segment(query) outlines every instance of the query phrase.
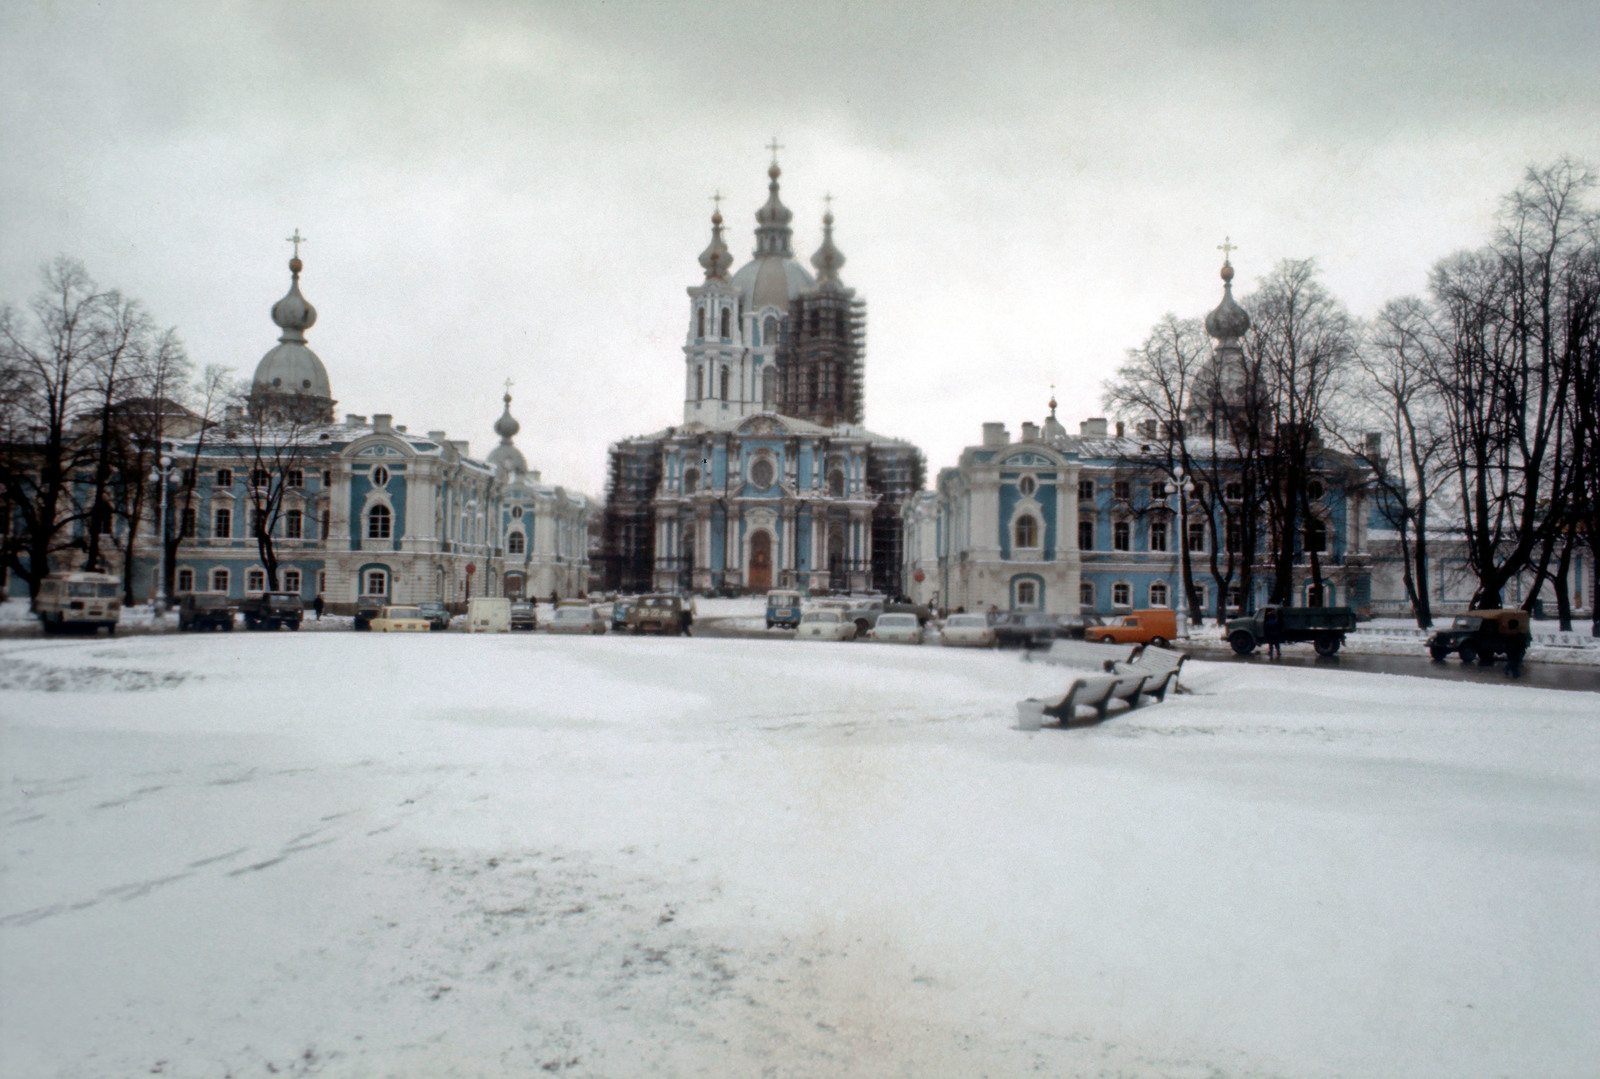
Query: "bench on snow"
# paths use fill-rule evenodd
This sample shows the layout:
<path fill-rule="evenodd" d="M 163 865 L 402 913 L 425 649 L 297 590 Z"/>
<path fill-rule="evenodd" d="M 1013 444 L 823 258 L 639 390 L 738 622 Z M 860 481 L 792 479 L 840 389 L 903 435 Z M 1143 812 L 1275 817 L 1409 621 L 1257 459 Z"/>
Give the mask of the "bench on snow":
<path fill-rule="evenodd" d="M 1101 643 L 1072 639 L 1058 639 L 1053 641 L 1049 649 L 1040 654 L 1024 651 L 1023 660 L 1082 669 L 1111 672 L 1116 664 L 1133 662 L 1145 647 L 1138 644 L 1119 644 Z"/>
<path fill-rule="evenodd" d="M 1114 673 L 1127 676 L 1146 675 L 1146 683 L 1142 693 L 1162 702 L 1168 690 L 1177 688 L 1181 667 L 1187 658 L 1185 654 L 1169 649 L 1145 647 L 1134 661 L 1116 663 Z"/>
<path fill-rule="evenodd" d="M 1105 721 L 1113 700 L 1123 700 L 1130 710 L 1139 706 L 1139 699 L 1149 679 L 1147 674 L 1086 674 L 1073 680 L 1063 696 L 1053 701 L 1032 698 L 1018 703 L 1019 725 L 1024 729 L 1036 729 L 1040 716 L 1047 715 L 1058 720 L 1062 727 L 1072 726 L 1078 707 L 1094 708 L 1096 712 L 1095 722 Z"/>

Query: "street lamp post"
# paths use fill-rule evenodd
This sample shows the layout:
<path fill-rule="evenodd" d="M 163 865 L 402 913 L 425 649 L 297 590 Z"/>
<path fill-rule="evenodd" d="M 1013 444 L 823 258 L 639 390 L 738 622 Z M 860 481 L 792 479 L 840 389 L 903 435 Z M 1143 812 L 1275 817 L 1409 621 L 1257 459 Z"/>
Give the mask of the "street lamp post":
<path fill-rule="evenodd" d="M 164 454 L 159 459 L 158 467 L 152 472 L 151 479 L 159 484 L 158 539 L 158 573 L 156 614 L 164 613 L 168 605 L 168 597 L 166 585 L 167 571 L 166 526 L 167 492 L 173 460 L 170 455 Z"/>
<path fill-rule="evenodd" d="M 1190 493 L 1194 488 L 1193 482 L 1186 476 L 1184 468 L 1180 465 L 1175 471 L 1176 495 L 1178 501 L 1180 532 L 1179 538 L 1180 576 L 1184 599 L 1184 606 L 1191 622 L 1197 622 L 1197 613 L 1194 608 L 1190 558 L 1190 550 L 1187 523 L 1187 501 Z"/>

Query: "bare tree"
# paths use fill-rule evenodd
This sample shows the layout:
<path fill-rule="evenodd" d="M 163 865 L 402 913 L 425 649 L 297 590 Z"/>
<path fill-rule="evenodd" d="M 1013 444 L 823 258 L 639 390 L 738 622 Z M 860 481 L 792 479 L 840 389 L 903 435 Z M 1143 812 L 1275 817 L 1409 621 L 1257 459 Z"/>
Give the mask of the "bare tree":
<path fill-rule="evenodd" d="M 250 471 L 246 488 L 250 509 L 250 534 L 256 542 L 269 590 L 279 589 L 279 554 L 277 543 L 280 526 L 290 523 L 284 505 L 286 495 L 303 484 L 303 472 L 314 433 L 323 425 L 292 415 L 286 417 L 258 408 L 244 412 L 243 440 Z M 241 402 L 249 400 L 250 386 L 246 383 L 235 398 Z M 300 522 L 302 530 L 306 524 L 302 515 Z"/>
<path fill-rule="evenodd" d="M 1545 169 L 1528 169 L 1522 185 L 1505 200 L 1500 230 L 1492 246 L 1443 259 L 1434 269 L 1430 288 L 1440 309 L 1433 376 L 1449 418 L 1452 466 L 1457 482 L 1467 557 L 1478 579 L 1474 606 L 1500 607 L 1507 583 L 1532 565 L 1554 530 L 1568 525 L 1574 448 L 1568 414 L 1576 369 L 1565 283 L 1593 231 L 1592 216 L 1581 200 L 1596 183 L 1590 170 L 1565 160 Z"/>
<path fill-rule="evenodd" d="M 129 392 L 115 410 L 117 432 L 113 507 L 122 522 L 121 538 L 125 601 L 136 603 L 135 554 L 150 499 L 160 504 L 159 488 L 153 489 L 148 479 L 170 446 L 174 427 L 186 427 L 192 415 L 184 406 L 186 381 L 191 369 L 187 354 L 175 331 L 169 330 L 153 338 L 140 352 L 129 374 Z M 166 568 L 169 562 L 163 558 L 160 569 L 164 594 L 172 594 Z"/>
<path fill-rule="evenodd" d="M 200 378 L 184 396 L 191 402 L 197 428 L 192 445 L 193 455 L 186 467 L 180 467 L 178 490 L 170 503 L 174 525 L 167 530 L 162 565 L 164 588 L 168 595 L 173 595 L 176 560 L 181 545 L 198 531 L 196 500 L 200 462 L 206 446 L 221 426 L 232 390 L 232 369 L 219 365 L 207 365 Z"/>

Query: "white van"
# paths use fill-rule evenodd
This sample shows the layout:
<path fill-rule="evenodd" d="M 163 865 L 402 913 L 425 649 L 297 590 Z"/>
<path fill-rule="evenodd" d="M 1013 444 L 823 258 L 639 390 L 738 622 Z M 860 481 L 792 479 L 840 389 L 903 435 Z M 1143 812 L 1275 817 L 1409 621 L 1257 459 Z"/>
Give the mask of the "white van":
<path fill-rule="evenodd" d="M 102 573 L 70 572 L 49 574 L 42 583 L 34 602 L 34 608 L 46 635 L 82 628 L 94 633 L 102 626 L 114 635 L 121 611 L 121 583 L 118 577 Z"/>
<path fill-rule="evenodd" d="M 504 597 L 477 597 L 468 600 L 467 621 L 468 632 L 510 632 L 511 600 Z"/>

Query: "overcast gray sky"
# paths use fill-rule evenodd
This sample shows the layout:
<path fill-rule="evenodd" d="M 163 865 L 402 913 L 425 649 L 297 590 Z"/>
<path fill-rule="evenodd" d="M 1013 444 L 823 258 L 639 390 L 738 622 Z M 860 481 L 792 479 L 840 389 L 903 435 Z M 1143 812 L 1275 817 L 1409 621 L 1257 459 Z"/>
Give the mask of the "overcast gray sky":
<path fill-rule="evenodd" d="M 866 421 L 873 429 L 920 443 L 933 470 L 952 463 L 985 420 L 1039 419 L 1054 382 L 1067 422 L 1099 413 L 1100 384 L 1162 313 L 1199 314 L 1218 301 L 1218 244 L 1231 235 L 1243 292 L 1279 258 L 1316 256 L 1330 285 L 1358 315 L 1423 286 L 1434 259 L 1487 238 L 1497 202 L 1527 166 L 1568 154 L 1600 163 L 1600 3 L 1508 4 L 466 3 L 6 2 L 0 20 L 0 299 L 26 301 L 42 261 L 65 252 L 181 330 L 196 363 L 226 363 L 246 377 L 277 336 L 267 311 L 287 287 L 288 234 L 305 232 L 303 290 L 320 313 L 308 340 L 327 365 L 340 412 L 391 412 L 414 430 L 440 426 L 487 452 L 504 378 L 514 378 L 521 448 L 546 479 L 601 494 L 607 442 L 679 420 L 688 287 L 699 281 L 712 192 L 719 189 L 740 265 L 753 247 L 753 213 L 765 196 L 766 142 L 776 133 L 801 258 L 819 245 L 823 194 L 832 191 L 846 278 L 869 302 Z"/>

